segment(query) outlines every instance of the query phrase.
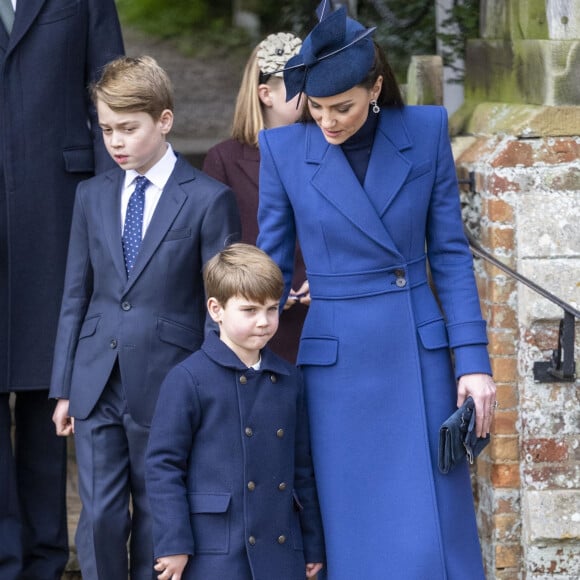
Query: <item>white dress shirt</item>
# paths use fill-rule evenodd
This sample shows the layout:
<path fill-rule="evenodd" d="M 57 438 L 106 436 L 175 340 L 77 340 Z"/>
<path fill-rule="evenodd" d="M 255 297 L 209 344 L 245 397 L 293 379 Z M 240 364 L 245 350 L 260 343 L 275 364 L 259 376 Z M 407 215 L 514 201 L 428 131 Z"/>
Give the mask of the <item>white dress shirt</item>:
<path fill-rule="evenodd" d="M 167 144 L 167 149 L 164 155 L 145 175 L 150 183 L 145 192 L 145 200 L 142 230 L 142 238 L 144 237 L 165 186 L 174 168 L 177 158 L 170 144 Z M 135 180 L 140 174 L 134 170 L 127 170 L 125 176 L 124 185 L 121 198 L 121 218 L 122 230 L 124 227 L 125 219 L 128 202 L 136 186 Z"/>

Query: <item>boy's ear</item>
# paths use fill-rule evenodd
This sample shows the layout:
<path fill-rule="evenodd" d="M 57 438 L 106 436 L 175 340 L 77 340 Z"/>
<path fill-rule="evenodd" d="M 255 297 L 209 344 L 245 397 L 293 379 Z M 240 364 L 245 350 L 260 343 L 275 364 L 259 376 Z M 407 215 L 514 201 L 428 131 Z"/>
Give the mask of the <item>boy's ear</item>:
<path fill-rule="evenodd" d="M 267 107 L 272 107 L 271 89 L 269 85 L 263 83 L 258 86 L 258 96 L 263 105 Z"/>
<path fill-rule="evenodd" d="M 219 324 L 221 321 L 222 307 L 215 297 L 210 297 L 207 302 L 207 308 L 210 315 L 213 321 Z"/>
<path fill-rule="evenodd" d="M 162 110 L 159 120 L 159 122 L 162 133 L 166 135 L 169 133 L 172 127 L 174 118 L 173 112 L 169 109 Z"/>

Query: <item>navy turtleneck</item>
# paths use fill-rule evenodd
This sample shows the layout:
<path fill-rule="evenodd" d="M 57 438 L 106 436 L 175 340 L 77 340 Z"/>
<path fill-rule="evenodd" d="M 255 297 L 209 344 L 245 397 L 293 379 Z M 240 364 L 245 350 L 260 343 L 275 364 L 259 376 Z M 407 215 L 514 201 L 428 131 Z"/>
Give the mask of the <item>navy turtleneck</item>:
<path fill-rule="evenodd" d="M 369 113 L 365 122 L 359 130 L 342 144 L 341 147 L 347 159 L 359 181 L 363 185 L 373 145 L 376 128 L 378 124 L 379 115 L 369 109 Z"/>

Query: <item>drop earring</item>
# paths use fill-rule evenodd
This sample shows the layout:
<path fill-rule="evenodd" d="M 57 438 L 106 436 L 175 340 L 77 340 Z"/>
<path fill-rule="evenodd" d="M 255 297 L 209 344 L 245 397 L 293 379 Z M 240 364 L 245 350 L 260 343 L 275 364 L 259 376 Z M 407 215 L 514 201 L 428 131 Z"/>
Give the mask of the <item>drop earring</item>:
<path fill-rule="evenodd" d="M 373 113 L 378 114 L 380 111 L 380 107 L 377 103 L 377 101 L 378 100 L 374 99 L 370 101 L 370 106 L 371 104 Z"/>

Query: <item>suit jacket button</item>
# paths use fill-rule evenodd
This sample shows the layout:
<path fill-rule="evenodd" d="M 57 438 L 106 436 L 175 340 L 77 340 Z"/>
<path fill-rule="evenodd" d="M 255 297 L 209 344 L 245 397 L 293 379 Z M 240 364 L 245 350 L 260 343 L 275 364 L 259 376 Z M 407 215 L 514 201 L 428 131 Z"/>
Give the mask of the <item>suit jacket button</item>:
<path fill-rule="evenodd" d="M 395 284 L 396 282 L 397 287 L 401 288 L 405 287 L 407 283 L 405 278 L 397 278 Z"/>
<path fill-rule="evenodd" d="M 117 348 L 117 341 L 116 339 L 112 339 L 110 342 L 110 348 L 113 349 Z"/>
<path fill-rule="evenodd" d="M 278 485 L 278 489 L 281 491 L 285 491 L 287 486 L 288 485 L 284 482 L 282 482 Z"/>
<path fill-rule="evenodd" d="M 245 431 L 246 436 L 251 437 L 253 435 L 253 431 L 252 428 L 248 427 L 246 427 L 244 433 Z"/>
<path fill-rule="evenodd" d="M 276 375 L 272 374 L 271 376 L 270 374 L 270 379 L 272 383 L 276 383 L 277 382 L 277 378 Z"/>
<path fill-rule="evenodd" d="M 244 375 L 242 375 L 239 380 L 240 380 L 241 385 L 242 384 L 246 384 L 248 380 L 246 376 Z"/>
<path fill-rule="evenodd" d="M 256 538 L 253 536 L 249 536 L 248 541 L 249 544 L 253 546 L 254 545 L 256 544 Z"/>
<path fill-rule="evenodd" d="M 254 491 L 256 487 L 256 486 L 255 482 L 251 481 L 250 480 L 247 484 L 247 487 L 249 491 Z"/>
<path fill-rule="evenodd" d="M 129 311 L 132 307 L 131 303 L 127 301 L 123 301 L 121 305 L 122 310 L 127 311 Z"/>
<path fill-rule="evenodd" d="M 284 535 L 280 535 L 277 539 L 277 540 L 279 544 L 284 544 L 286 541 L 286 536 Z"/>
<path fill-rule="evenodd" d="M 284 431 L 285 430 L 281 428 L 276 431 L 277 438 L 283 438 L 285 433 Z"/>

